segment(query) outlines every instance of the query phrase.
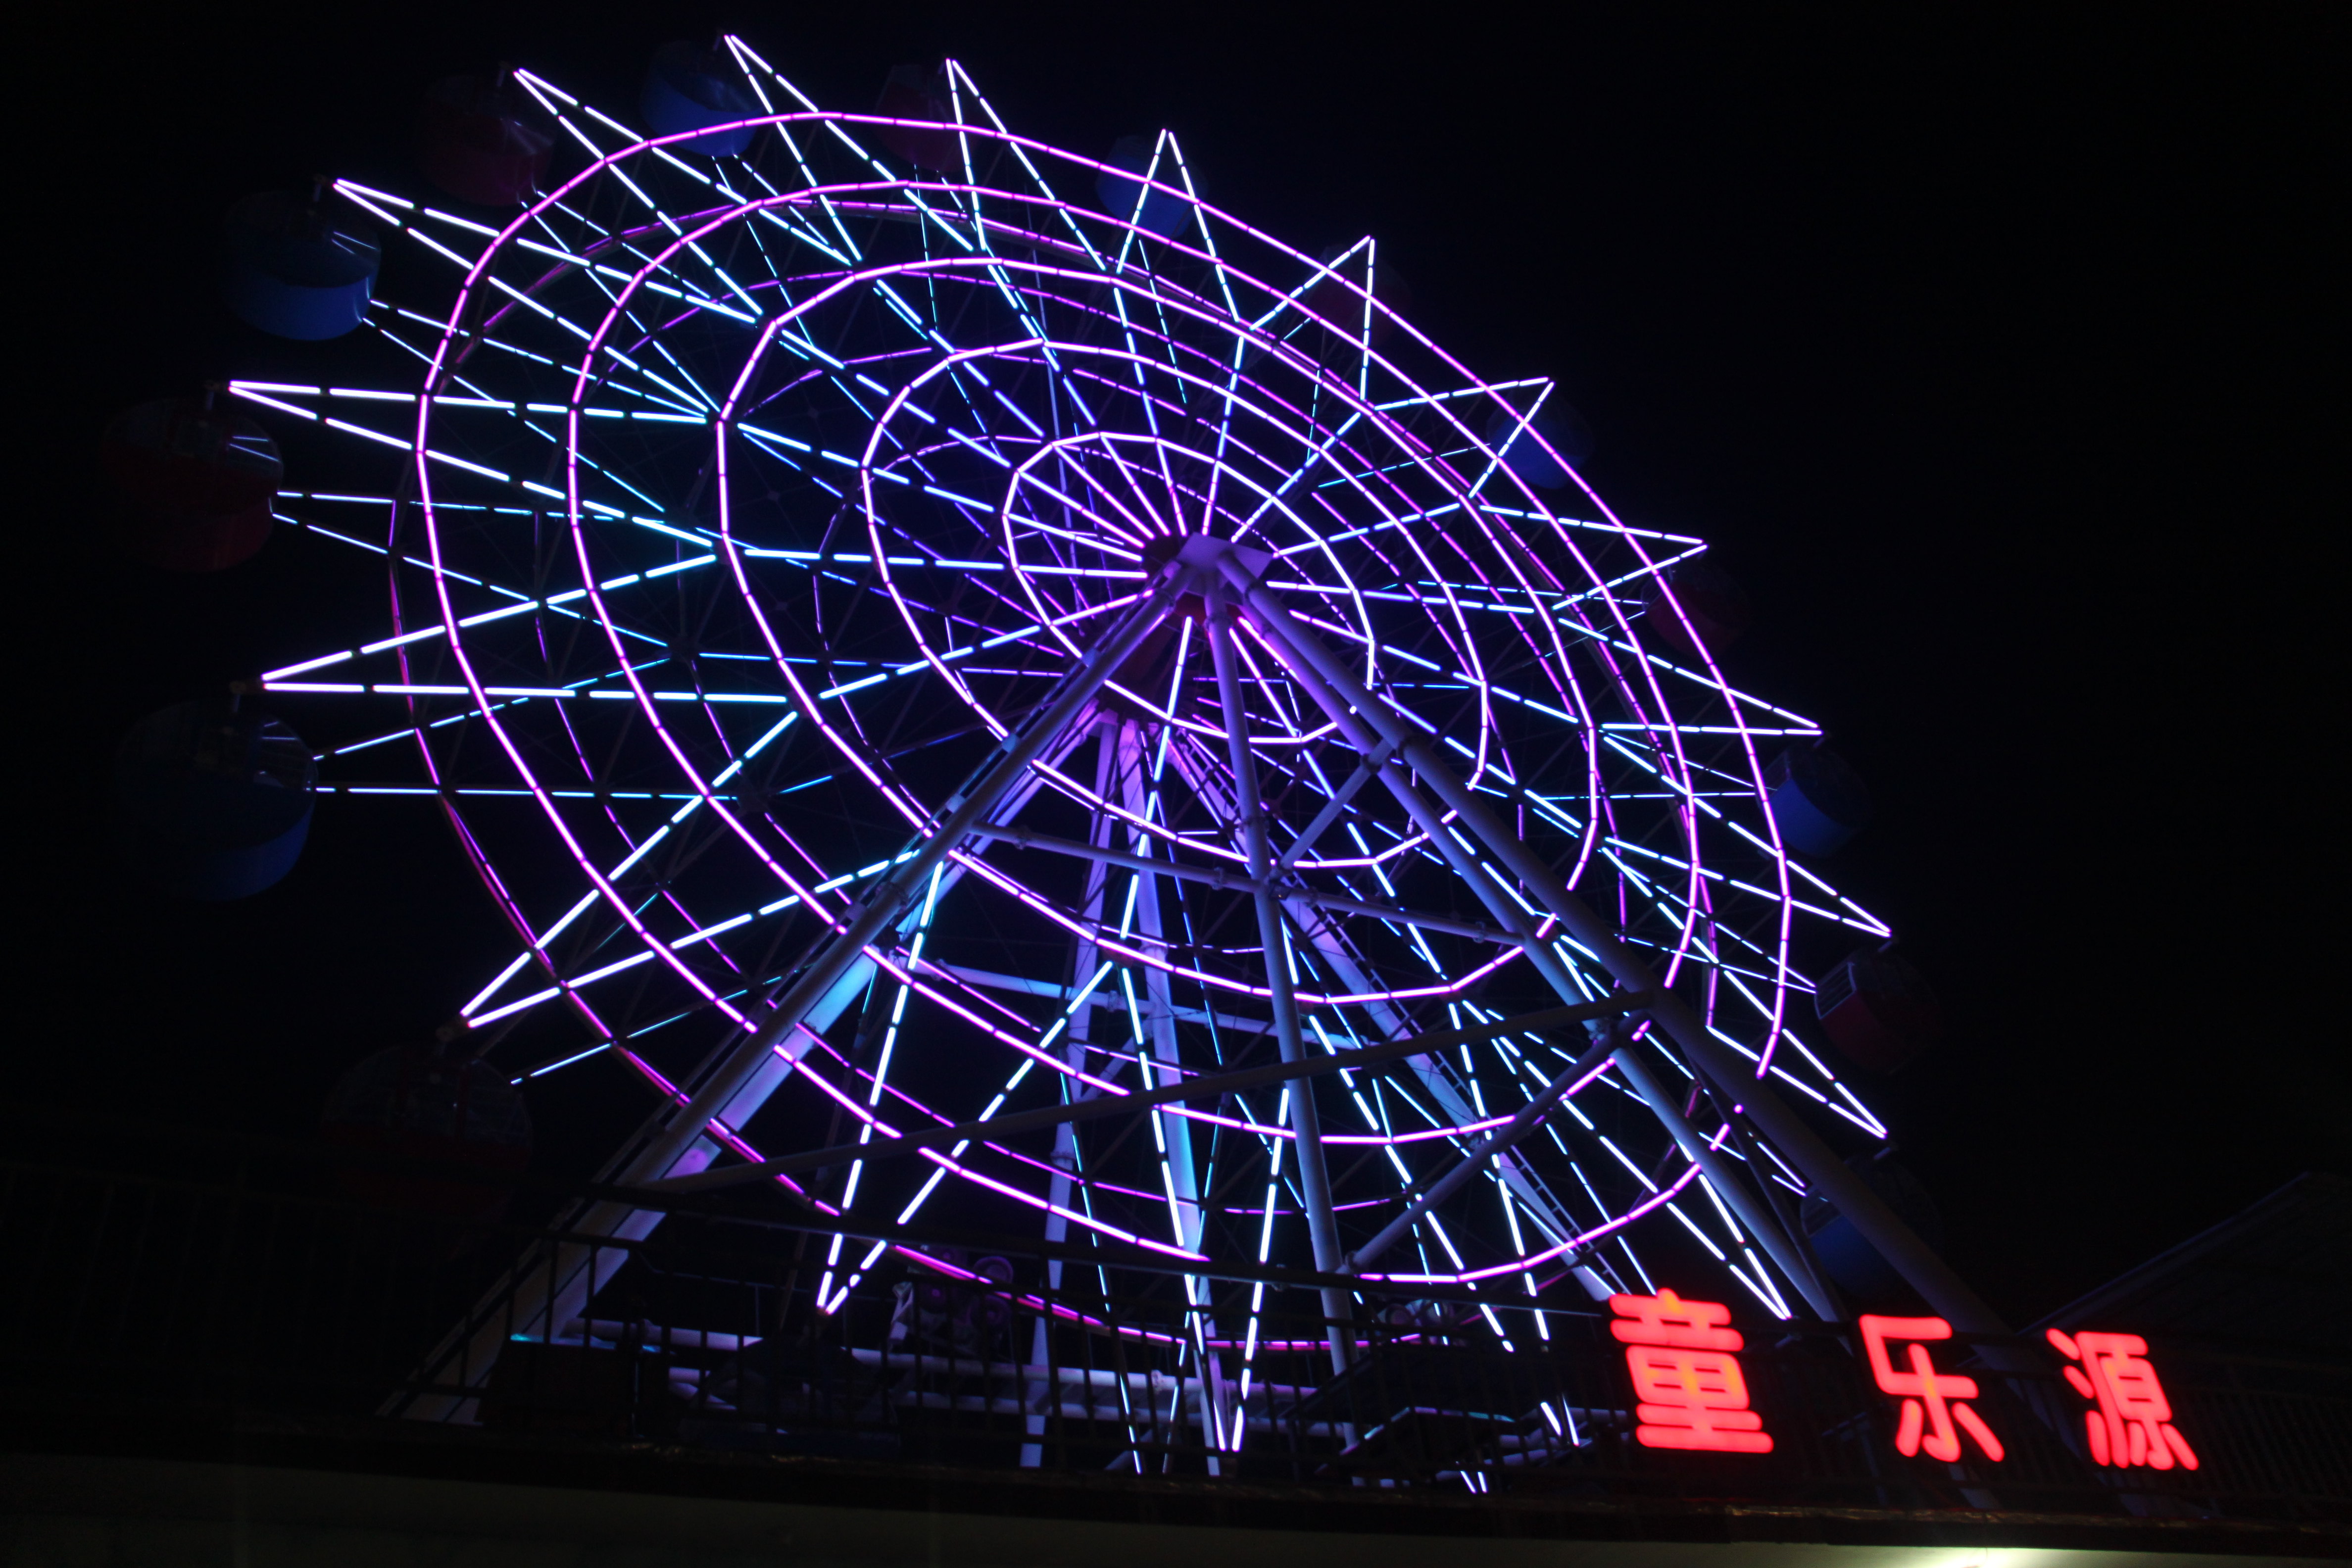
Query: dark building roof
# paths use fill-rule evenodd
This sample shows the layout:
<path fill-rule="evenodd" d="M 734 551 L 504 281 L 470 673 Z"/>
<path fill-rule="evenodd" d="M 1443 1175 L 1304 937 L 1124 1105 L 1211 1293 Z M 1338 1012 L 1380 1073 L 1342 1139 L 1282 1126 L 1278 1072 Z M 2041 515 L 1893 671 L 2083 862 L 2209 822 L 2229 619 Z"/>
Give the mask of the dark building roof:
<path fill-rule="evenodd" d="M 2140 1265 L 2036 1323 L 2029 1330 L 2099 1328 L 2263 1347 L 2352 1363 L 2352 1180 L 2327 1173 L 2305 1173 L 2239 1214 Z"/>

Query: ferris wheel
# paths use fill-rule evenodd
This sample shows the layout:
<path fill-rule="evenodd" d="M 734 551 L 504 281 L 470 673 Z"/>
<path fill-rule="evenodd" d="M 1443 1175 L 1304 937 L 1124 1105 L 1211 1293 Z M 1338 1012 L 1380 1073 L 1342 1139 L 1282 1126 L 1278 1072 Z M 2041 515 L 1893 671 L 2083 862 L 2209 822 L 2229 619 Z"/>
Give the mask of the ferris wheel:
<path fill-rule="evenodd" d="M 740 39 L 664 52 L 635 126 L 521 70 L 503 153 L 518 201 L 496 224 L 344 180 L 332 192 L 446 281 L 430 299 L 357 306 L 408 372 L 368 386 L 231 384 L 284 435 L 305 424 L 338 443 L 340 469 L 280 497 L 283 520 L 347 543 L 386 573 L 389 616 L 255 682 L 322 750 L 322 789 L 433 797 L 514 933 L 454 1008 L 502 1079 L 598 1074 L 635 1082 L 659 1108 L 602 1171 L 607 1183 L 677 1190 L 763 1181 L 815 1213 L 882 1228 L 927 1222 L 1084 1240 L 1175 1268 L 1238 1260 L 1319 1270 L 1327 1316 L 1344 1320 L 1351 1294 L 1473 1289 L 1486 1331 L 1507 1344 L 1544 1291 L 1651 1292 L 1656 1247 L 1701 1256 L 1759 1314 L 1838 1313 L 1795 1217 L 1802 1197 L 1826 1198 L 1953 1316 L 1972 1299 L 1831 1151 L 1886 1131 L 1832 1066 L 1803 957 L 1890 933 L 1789 849 L 1785 752 L 1809 752 L 1820 727 L 1727 680 L 1683 583 L 1704 542 L 1625 523 L 1572 471 L 1545 382 L 1485 381 L 1403 320 L 1372 239 L 1312 257 L 1202 201 L 1171 135 L 1090 159 L 1018 136 L 956 63 L 895 80 L 881 114 L 823 111 Z M 560 1318 L 583 1312 L 606 1277 L 587 1258 L 534 1276 Z M 879 1267 L 888 1245 L 833 1239 L 819 1310 Z M 661 1215 L 612 1202 L 573 1218 L 576 1232 L 641 1237 Z"/>

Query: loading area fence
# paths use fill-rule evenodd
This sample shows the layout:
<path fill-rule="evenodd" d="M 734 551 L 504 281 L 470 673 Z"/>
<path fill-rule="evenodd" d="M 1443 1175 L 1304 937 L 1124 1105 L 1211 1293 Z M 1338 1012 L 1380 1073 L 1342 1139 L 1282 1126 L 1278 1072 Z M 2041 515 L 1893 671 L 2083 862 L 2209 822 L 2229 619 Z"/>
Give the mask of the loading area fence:
<path fill-rule="evenodd" d="M 1744 1321 L 1735 1356 L 1739 1401 L 1727 1398 L 1720 1362 L 1696 1361 L 1689 1413 L 1661 1412 L 1638 1386 L 1621 1317 L 1573 1292 L 1364 1300 L 1346 1322 L 1324 1319 L 1315 1275 L 1271 1269 L 1184 1273 L 1139 1255 L 950 1233 L 843 1234 L 810 1218 L 670 1204 L 665 1223 L 639 1241 L 571 1236 L 561 1216 L 589 1197 L 534 1183 L 480 1192 L 446 1169 L 287 1152 L 190 1156 L 157 1147 L 116 1161 L 0 1163 L 0 1380 L 16 1410 L 113 1411 L 127 1422 L 177 1409 L 229 1409 L 357 1422 L 408 1421 L 587 1443 L 818 1457 L 863 1465 L 948 1466 L 1582 1499 L 1708 1498 L 1819 1506 L 2326 1521 L 2352 1513 L 2352 1369 L 2150 1335 L 2147 1354 L 2195 1468 L 2101 1463 L 2085 1417 L 2096 1411 L 2048 1343 L 1960 1338 L 1932 1347 L 1945 1411 L 1964 1405 L 2000 1453 L 1962 1426 L 1957 1459 L 1934 1458 L 1935 1402 L 1889 1393 L 1853 1325 Z M 515 1313 L 517 1275 L 593 1250 L 608 1279 L 580 1312 Z M 1731 1431 L 1738 1452 L 1674 1446 L 1694 1430 Z M 554 1216 L 537 1223 L 488 1215 L 500 1205 Z"/>

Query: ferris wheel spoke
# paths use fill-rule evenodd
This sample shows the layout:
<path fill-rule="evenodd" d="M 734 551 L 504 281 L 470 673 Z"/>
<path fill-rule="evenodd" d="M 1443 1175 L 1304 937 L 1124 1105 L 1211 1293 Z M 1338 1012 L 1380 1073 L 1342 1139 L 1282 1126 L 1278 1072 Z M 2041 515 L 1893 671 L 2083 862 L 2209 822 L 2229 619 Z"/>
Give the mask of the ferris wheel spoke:
<path fill-rule="evenodd" d="M 558 998 L 571 989 L 625 972 L 622 966 L 614 965 L 537 992 L 498 1009 L 475 1013 L 472 1019 L 478 1028 Z M 751 911 L 713 923 L 713 929 L 732 929 L 754 921 L 785 913 L 802 905 L 798 895 L 791 895 Z M 757 1098 L 737 1098 L 727 1113 L 727 1119 L 739 1126 L 754 1114 L 778 1083 L 754 1080 Z M 836 876 L 818 885 L 819 891 L 831 892 L 886 873 L 896 861 L 886 861 Z M 587 897 L 540 940 L 541 949 L 601 896 L 593 888 Z M 942 877 L 942 893 L 952 889 L 961 876 L 961 868 L 950 863 Z M 502 986 L 532 954 L 528 951 L 500 976 Z M 655 954 L 646 949 L 644 958 L 633 955 L 623 962 L 631 970 Z M 1013 801 L 1023 800 L 1034 785 L 1015 785 Z M 569 1057 L 558 1065 L 568 1065 L 595 1053 L 592 1050 Z M 476 1007 L 499 987 L 495 986 L 474 1000 Z M 747 995 L 749 991 L 739 989 L 729 994 L 730 998 Z M 639 853 L 652 847 L 649 842 Z"/>
<path fill-rule="evenodd" d="M 366 391 L 289 386 L 274 384 L 232 383 L 226 389 L 234 395 L 308 419 L 374 444 L 413 453 L 422 450 L 424 462 L 452 468 L 473 479 L 487 479 L 541 499 L 541 504 L 502 508 L 468 500 L 425 501 L 424 506 L 445 505 L 457 511 L 489 511 L 526 517 L 545 511 L 544 500 L 566 501 L 564 491 L 433 447 L 416 448 L 410 438 L 395 437 L 289 403 L 271 394 L 297 395 L 372 397 Z M 583 497 L 580 503 L 583 511 L 613 522 L 626 522 L 673 540 L 706 548 L 716 542 L 699 533 L 677 529 L 661 518 L 632 513 L 625 507 Z"/>
<path fill-rule="evenodd" d="M 464 271 L 471 271 L 480 258 L 461 256 L 430 237 L 419 224 L 425 222 L 496 240 L 499 231 L 347 180 L 335 182 L 338 192 L 374 211 L 378 216 Z M 541 274 L 525 292 L 538 294 L 575 275 L 604 289 L 608 300 L 614 298 L 610 286 L 616 282 L 625 287 L 640 282 L 639 278 L 614 266 L 603 257 L 629 248 L 625 237 L 604 233 L 582 254 L 523 238 L 515 239 L 514 246 L 554 265 L 554 270 Z M 734 314 L 727 304 L 703 293 L 688 293 L 688 279 L 665 268 L 678 286 L 655 285 L 687 307 Z M 513 287 L 498 279 L 492 286 L 512 296 Z M 398 213 L 383 210 L 388 205 L 401 209 Z M 562 321 L 559 313 L 545 319 Z"/>
<path fill-rule="evenodd" d="M 787 875 L 784 879 L 791 891 L 782 899 L 707 923 L 698 923 L 679 904 L 677 908 L 689 928 L 685 933 L 660 945 L 673 954 L 716 942 L 716 938 L 762 919 L 779 916 L 887 869 L 887 861 L 806 885 Z M 617 889 L 635 867 L 693 816 L 706 798 L 698 794 L 687 801 L 630 850 L 626 857 L 604 873 L 603 883 Z M 559 981 L 556 986 L 485 1017 L 504 1016 L 552 998 L 557 993 L 572 992 L 659 954 L 650 943 L 620 961 Z M 653 887 L 676 902 L 667 887 L 717 840 L 716 831 L 705 823 L 698 837 L 691 831 L 677 840 L 665 869 L 653 875 Z M 595 888 L 552 929 L 531 945 L 542 954 L 549 942 L 596 900 L 599 891 Z M 474 999 L 478 1007 L 518 972 L 511 964 L 499 984 Z M 623 933 L 621 926 L 614 923 L 593 945 L 600 945 Z M 788 719 L 753 745 L 751 755 L 792 721 Z M 600 791 L 590 799 L 611 799 L 610 791 Z"/>
<path fill-rule="evenodd" d="M 829 961 L 813 966 L 736 1052 L 718 1082 L 739 1085 L 761 1060 L 772 1042 L 796 1028 L 811 1008 L 861 961 L 872 938 L 896 909 L 895 901 L 869 902 L 849 926 L 832 940 Z M 1008 789 L 1017 792 L 1033 759 L 1059 741 L 1067 721 L 1090 696 L 1105 672 L 1098 668 L 1092 677 L 1074 679 L 1047 713 L 1000 747 L 999 759 L 976 784 L 951 822 L 966 823 L 980 819 L 982 812 Z M 961 839 L 961 830 L 949 829 L 874 869 L 902 883 L 906 876 L 923 874 Z M 1112 647 L 1138 639 L 1151 625 L 1177 583 L 1172 577 L 1155 593 L 1152 602 L 1128 616 Z M 677 1132 L 640 1159 L 648 1163 L 669 1161 L 697 1135 L 690 1122 L 683 1130 L 684 1144 Z M 657 1164 L 646 1176 L 662 1173 Z"/>

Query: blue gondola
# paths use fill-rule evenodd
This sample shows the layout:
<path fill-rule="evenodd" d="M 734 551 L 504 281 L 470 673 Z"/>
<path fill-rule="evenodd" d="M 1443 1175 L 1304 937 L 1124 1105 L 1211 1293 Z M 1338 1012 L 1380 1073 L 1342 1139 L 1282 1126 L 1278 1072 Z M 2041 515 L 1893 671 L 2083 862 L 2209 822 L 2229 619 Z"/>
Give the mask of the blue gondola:
<path fill-rule="evenodd" d="M 1499 409 L 1490 420 L 1485 436 L 1490 446 L 1508 440 L 1500 448 L 1503 464 L 1526 483 L 1538 489 L 1558 489 L 1569 485 L 1570 475 L 1561 464 L 1580 465 L 1590 457 L 1595 443 L 1589 426 L 1574 408 L 1554 397 L 1528 423 L 1529 429 L 1517 429 L 1517 416 Z"/>
<path fill-rule="evenodd" d="M 1814 856 L 1827 855 L 1840 848 L 1868 823 L 1873 809 L 1870 795 L 1859 774 L 1838 754 L 1822 747 L 1789 748 L 1767 769 L 1766 781 L 1770 810 L 1783 846 L 1793 852 Z"/>
<path fill-rule="evenodd" d="M 710 51 L 686 41 L 675 41 L 658 47 L 651 61 L 639 103 L 644 120 L 655 135 L 672 135 L 758 117 L 763 110 L 730 66 Z M 740 154 L 750 146 L 755 128 L 736 126 L 695 138 L 685 145 L 710 156 Z"/>
<path fill-rule="evenodd" d="M 1108 168 L 1097 174 L 1095 186 L 1097 202 L 1107 214 L 1120 220 L 1135 222 L 1140 228 L 1164 238 L 1172 237 L 1186 222 L 1192 207 L 1184 198 L 1146 186 L 1140 178 L 1126 178 Z M 1150 171 L 1157 136 L 1124 135 L 1116 141 L 1105 161 L 1116 169 L 1141 177 Z M 1163 158 L 1154 178 L 1163 184 L 1179 184 L 1172 156 Z"/>
<path fill-rule="evenodd" d="M 230 310 L 248 324 L 278 336 L 305 342 L 340 337 L 360 324 L 371 299 L 380 266 L 380 248 L 362 232 L 341 226 L 320 202 L 273 190 L 247 196 L 231 208 L 226 226 L 224 290 Z"/>
<path fill-rule="evenodd" d="M 117 848 L 134 877 L 161 891 L 194 900 L 228 900 L 256 894 L 279 881 L 292 869 L 304 846 L 312 815 L 317 770 L 309 747 L 284 723 L 249 709 L 230 713 L 213 702 L 188 701 L 152 713 L 133 725 L 117 749 L 114 775 Z"/>
<path fill-rule="evenodd" d="M 1825 1200 L 1811 1196 L 1802 1206 L 1800 1218 L 1817 1262 L 1836 1286 L 1863 1307 L 1903 1304 L 1910 1290 L 1903 1278 L 1864 1237 L 1860 1229 Z M 1881 1158 L 1860 1166 L 1858 1173 L 1873 1193 L 1933 1250 L 1940 1252 L 1944 1242 L 1942 1215 L 1927 1189 L 1909 1170 L 1890 1159 Z"/>

